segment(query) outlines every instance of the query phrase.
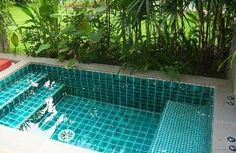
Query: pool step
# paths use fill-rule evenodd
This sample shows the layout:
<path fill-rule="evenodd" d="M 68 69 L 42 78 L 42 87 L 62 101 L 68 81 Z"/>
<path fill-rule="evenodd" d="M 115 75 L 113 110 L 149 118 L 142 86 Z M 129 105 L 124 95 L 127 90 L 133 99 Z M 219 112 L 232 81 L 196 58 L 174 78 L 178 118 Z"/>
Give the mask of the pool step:
<path fill-rule="evenodd" d="M 211 145 L 210 141 L 211 133 L 211 116 L 207 113 L 210 109 L 209 106 L 194 106 L 168 101 L 164 110 L 162 116 L 155 140 L 152 145 L 150 153 L 161 153 L 165 152 L 172 153 L 183 153 L 187 152 L 196 153 L 203 153 L 210 152 Z"/>
<path fill-rule="evenodd" d="M 2 91 L 13 87 L 17 87 L 17 84 L 19 87 L 19 83 L 21 85 L 25 85 L 30 82 L 28 81 L 30 80 L 34 81 L 36 80 L 43 75 L 43 76 L 47 76 L 46 75 L 45 73 L 37 72 L 29 72 L 31 73 L 26 73 L 26 74 L 18 78 L 14 78 L 10 79 L 14 81 L 5 81 L 5 83 L 2 82 L 2 87 L 1 85 L 0 92 L 2 92 Z"/>
<path fill-rule="evenodd" d="M 0 124 L 1 124 L 14 128 L 20 128 L 21 125 L 27 120 L 43 106 L 45 105 L 47 99 L 50 97 L 54 98 L 58 93 L 63 90 L 64 86 L 65 85 L 58 84 L 56 83 L 52 86 L 54 87 L 48 88 L 43 86 L 39 88 L 33 96 L 31 96 L 12 109 L 9 113 L 4 116 L 5 117 L 0 118 Z"/>
<path fill-rule="evenodd" d="M 0 91 L 0 117 L 7 111 L 9 111 L 5 108 L 9 108 L 12 106 L 10 105 L 15 105 L 19 102 L 27 98 L 28 95 L 35 90 L 44 82 L 45 82 L 47 75 L 43 73 L 28 73 L 28 74 L 24 76 L 16 81 L 10 84 L 1 90 Z M 38 84 L 38 86 L 35 85 Z"/>

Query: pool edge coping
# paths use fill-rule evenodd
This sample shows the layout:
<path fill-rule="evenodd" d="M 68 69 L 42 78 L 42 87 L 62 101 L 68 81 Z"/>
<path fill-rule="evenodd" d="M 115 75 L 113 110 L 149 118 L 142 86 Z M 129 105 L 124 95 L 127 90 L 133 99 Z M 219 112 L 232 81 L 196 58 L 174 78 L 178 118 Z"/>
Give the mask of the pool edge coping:
<path fill-rule="evenodd" d="M 210 86 L 215 88 L 214 105 L 213 128 L 213 140 L 212 147 L 213 153 L 220 153 L 227 152 L 229 144 L 226 139 L 229 135 L 236 137 L 236 133 L 232 131 L 236 131 L 236 106 L 229 106 L 225 104 L 226 96 L 233 95 L 233 91 L 232 82 L 229 80 L 220 79 L 197 76 L 185 75 L 181 75 L 181 82 L 199 85 Z M 28 57 L 24 55 L 20 55 L 6 54 L 0 53 L 0 57 L 11 59 L 15 61 L 20 61 L 5 71 L 0 72 L 0 80 L 5 77 L 8 76 L 23 67 L 32 63 L 41 64 L 46 64 L 56 66 L 64 66 L 66 62 L 62 63 L 58 62 L 56 59 L 46 58 L 40 58 Z M 120 66 L 116 66 L 99 64 L 87 64 L 77 63 L 77 68 L 82 69 L 102 72 L 113 73 L 117 73 L 121 68 Z M 169 77 L 157 71 L 149 71 L 145 72 L 136 72 L 131 75 L 139 77 L 157 79 L 165 80 L 170 81 Z M 130 71 L 123 71 L 119 74 L 130 75 Z"/>

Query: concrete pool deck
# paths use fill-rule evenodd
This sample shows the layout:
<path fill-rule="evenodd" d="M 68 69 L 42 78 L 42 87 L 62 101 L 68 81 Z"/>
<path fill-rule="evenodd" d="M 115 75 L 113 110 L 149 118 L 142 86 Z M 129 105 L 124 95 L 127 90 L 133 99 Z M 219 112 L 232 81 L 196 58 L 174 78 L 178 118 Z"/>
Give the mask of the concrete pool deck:
<path fill-rule="evenodd" d="M 236 145 L 236 143 L 231 143 L 227 141 L 227 137 L 230 136 L 236 137 L 236 107 L 226 104 L 227 96 L 233 95 L 233 91 L 232 82 L 229 80 L 211 78 L 194 76 L 186 75 L 181 75 L 181 82 L 211 86 L 215 87 L 214 111 L 213 128 L 213 140 L 212 153 L 229 153 L 233 152 L 228 149 L 229 145 Z M 16 130 L 4 126 L 0 126 L 0 153 L 4 152 L 21 153 L 43 153 L 52 152 L 63 153 L 94 152 L 82 148 L 69 145 L 45 138 Z M 62 66 L 66 63 L 59 63 L 56 59 L 42 58 L 36 58 L 19 55 L 6 54 L 0 53 L 0 58 L 7 58 L 18 62 L 13 66 L 4 71 L 0 72 L 0 80 L 13 73 L 22 67 L 31 63 L 40 63 L 52 65 L 57 65 Z M 119 72 L 120 68 L 119 66 L 115 66 L 96 64 L 84 64 L 78 63 L 77 67 L 81 69 L 85 69 L 89 70 L 106 72 L 115 73 Z M 136 72 L 131 75 L 147 78 L 153 78 L 158 79 L 169 80 L 169 78 L 161 73 L 156 71 L 150 71 L 146 72 Z M 131 74 L 127 71 L 125 71 L 120 74 Z"/>

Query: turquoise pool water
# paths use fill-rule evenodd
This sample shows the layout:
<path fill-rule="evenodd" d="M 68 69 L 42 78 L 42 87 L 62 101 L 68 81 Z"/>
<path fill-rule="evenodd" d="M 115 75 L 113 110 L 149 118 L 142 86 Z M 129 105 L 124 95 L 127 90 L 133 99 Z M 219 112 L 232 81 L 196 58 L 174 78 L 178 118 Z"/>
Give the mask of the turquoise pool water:
<path fill-rule="evenodd" d="M 211 153 L 211 146 L 213 103 L 214 89 L 210 87 L 152 79 L 147 79 L 129 76 L 73 69 L 69 70 L 59 67 L 35 64 L 30 64 L 6 78 L 0 81 L 0 124 L 21 130 L 39 134 L 45 137 L 73 145 L 86 148 L 100 152 L 121 153 Z"/>

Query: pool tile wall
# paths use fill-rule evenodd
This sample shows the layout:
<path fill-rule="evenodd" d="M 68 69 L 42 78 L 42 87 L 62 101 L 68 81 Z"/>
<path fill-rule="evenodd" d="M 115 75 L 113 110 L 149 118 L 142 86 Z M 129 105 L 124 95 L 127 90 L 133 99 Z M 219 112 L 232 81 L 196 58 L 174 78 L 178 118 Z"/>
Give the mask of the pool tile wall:
<path fill-rule="evenodd" d="M 177 102 L 198 105 L 212 105 L 213 103 L 214 88 L 210 87 L 174 82 L 152 79 L 148 79 L 131 76 L 121 75 L 109 73 L 105 73 L 86 70 L 72 69 L 66 69 L 62 67 L 51 66 L 40 64 L 32 64 L 28 66 L 31 71 L 39 71 L 47 74 L 51 81 L 54 81 L 62 83 L 69 87 L 66 91 L 71 94 L 99 101 L 111 103 L 116 105 L 120 105 L 145 110 L 145 111 L 160 112 L 162 111 L 167 101 L 169 100 Z"/>
<path fill-rule="evenodd" d="M 44 115 L 40 113 L 43 113 L 41 112 L 45 109 L 46 105 L 45 103 L 43 106 L 39 108 L 40 109 L 36 112 L 36 117 L 38 114 L 40 114 L 37 118 L 33 115 L 30 117 L 22 124 L 20 124 L 22 125 L 18 128 L 23 131 L 26 130 L 27 132 L 28 125 L 29 127 L 28 123 L 35 123 L 39 121 L 43 116 L 44 118 Z M 57 92 L 53 95 L 53 101 L 55 106 L 60 100 L 60 98 L 61 100 L 64 95 L 65 97 L 64 92 L 65 94 L 65 88 L 63 88 Z M 24 118 L 24 116 L 21 117 Z"/>
<path fill-rule="evenodd" d="M 156 135 L 149 153 L 179 153 L 210 153 L 213 151 L 211 150 L 212 142 L 209 140 L 212 140 L 212 107 L 207 105 L 205 106 L 194 106 L 182 104 L 174 102 L 168 101 L 164 110 L 161 116 L 161 120 Z"/>
<path fill-rule="evenodd" d="M 2 80 L 0 80 L 0 91 L 6 87 L 8 85 L 12 83 L 14 83 L 14 81 L 15 81 L 25 74 L 29 73 L 32 69 L 32 67 L 33 66 L 29 65 L 24 67 L 23 68 L 17 71 L 11 75 L 7 77 Z"/>
<path fill-rule="evenodd" d="M 187 103 L 199 105 L 213 104 L 213 99 L 214 89 L 210 87 L 200 86 L 189 84 L 180 83 L 160 80 L 139 78 L 137 77 L 98 72 L 89 71 L 73 69 L 68 70 L 64 68 L 60 67 L 56 67 L 38 64 L 31 64 L 19 70 L 15 73 L 4 79 L 0 81 L 0 91 L 7 85 L 21 77 L 23 75 L 32 71 L 38 71 L 43 72 L 48 74 L 50 79 L 64 84 L 69 86 L 68 91 L 71 94 L 100 101 L 107 102 L 114 104 L 157 112 L 162 111 L 165 105 L 168 100 L 174 101 L 182 103 Z"/>
<path fill-rule="evenodd" d="M 204 106 L 202 105 L 207 105 L 207 111 L 209 114 L 213 114 L 212 103 L 213 105 L 214 88 L 190 84 L 174 82 L 152 79 L 147 79 L 138 77 L 98 72 L 75 69 L 68 70 L 62 67 L 50 66 L 45 65 L 41 64 L 31 64 L 19 70 L 12 75 L 0 81 L 0 91 L 4 89 L 8 85 L 12 83 L 16 80 L 20 78 L 24 75 L 31 72 L 41 72 L 47 74 L 47 79 L 61 83 L 67 86 L 65 89 L 67 93 L 78 96 L 108 103 L 141 109 L 146 111 L 157 112 L 161 112 L 164 108 L 168 100 L 174 101 L 176 102 Z M 212 115 L 210 115 L 207 124 L 206 133 L 209 133 L 209 137 L 211 137 L 212 132 L 210 127 L 212 126 Z M 55 98 L 57 102 L 65 93 L 64 89 L 63 90 L 56 94 Z M 13 105 L 17 105 L 17 101 Z M 4 115 L 0 111 L 0 115 Z"/>
<path fill-rule="evenodd" d="M 14 90 L 10 90 L 6 92 L 2 93 L 1 91 L 3 91 L 7 86 L 14 85 L 12 84 L 16 82 L 14 81 L 19 81 L 19 79 L 24 78 L 25 78 L 25 74 L 26 76 L 30 71 L 31 70 L 30 66 L 27 66 L 22 69 L 18 70 L 17 72 L 2 80 L 0 80 L 1 85 L 0 92 L 1 92 L 0 97 L 0 101 L 1 105 L 0 106 L 0 118 L 4 116 L 9 113 L 12 109 L 18 105 L 23 101 L 25 100 L 30 96 L 37 90 L 38 90 L 38 87 L 34 87 L 32 86 L 22 92 L 22 89 L 19 89 L 19 85 L 11 89 L 19 90 L 18 94 L 11 92 Z M 41 86 L 49 79 L 45 76 L 43 76 L 37 83 Z M 22 86 L 27 86 L 28 83 L 26 82 L 19 84 Z M 9 97 L 15 97 L 10 99 L 9 98 Z M 1 103 L 1 102 L 5 102 L 3 103 Z M 28 78 L 29 80 L 29 77 Z"/>

